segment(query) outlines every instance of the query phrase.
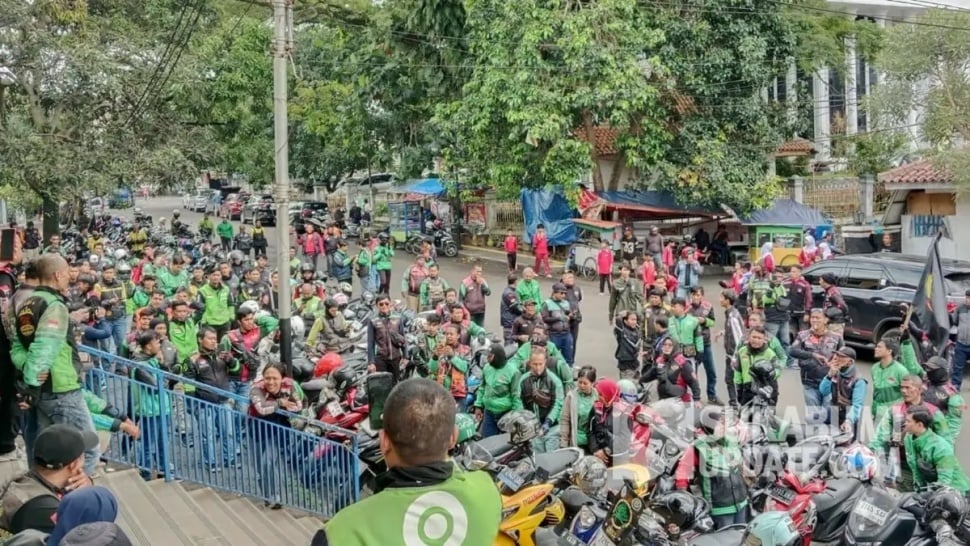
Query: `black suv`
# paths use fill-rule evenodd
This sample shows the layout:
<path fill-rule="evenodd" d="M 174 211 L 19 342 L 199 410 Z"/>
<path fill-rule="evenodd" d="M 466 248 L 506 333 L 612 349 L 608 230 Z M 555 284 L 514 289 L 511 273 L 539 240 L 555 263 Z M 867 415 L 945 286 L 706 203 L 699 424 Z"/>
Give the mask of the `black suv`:
<path fill-rule="evenodd" d="M 909 255 L 894 253 L 877 253 L 873 254 L 846 255 L 816 263 L 804 270 L 803 275 L 812 284 L 815 304 L 820 307 L 823 297 L 818 282 L 823 274 L 833 274 L 838 280 L 838 285 L 848 307 L 851 320 L 846 326 L 844 335 L 847 343 L 870 349 L 886 332 L 899 327 L 904 317 L 902 303 L 911 303 L 922 275 L 926 260 L 925 256 Z M 963 302 L 965 293 L 970 287 L 970 261 L 942 260 L 945 278 L 948 301 L 957 304 Z"/>

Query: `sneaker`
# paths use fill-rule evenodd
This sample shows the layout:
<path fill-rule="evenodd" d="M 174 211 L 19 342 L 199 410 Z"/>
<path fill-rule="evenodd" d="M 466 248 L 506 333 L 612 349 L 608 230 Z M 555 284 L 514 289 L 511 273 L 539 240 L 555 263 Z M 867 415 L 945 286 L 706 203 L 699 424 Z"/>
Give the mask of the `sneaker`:
<path fill-rule="evenodd" d="M 604 296 L 606 295 L 605 292 L 601 291 L 599 293 L 600 296 Z"/>
<path fill-rule="evenodd" d="M 708 398 L 707 402 L 709 404 L 707 405 L 724 406 L 724 403 L 721 401 L 715 396 L 716 397 Z"/>

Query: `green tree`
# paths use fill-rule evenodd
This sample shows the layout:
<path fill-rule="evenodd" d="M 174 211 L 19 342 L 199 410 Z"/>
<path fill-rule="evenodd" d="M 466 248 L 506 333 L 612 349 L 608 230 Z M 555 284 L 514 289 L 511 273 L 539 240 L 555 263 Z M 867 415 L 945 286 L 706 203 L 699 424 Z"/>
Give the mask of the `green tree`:
<path fill-rule="evenodd" d="M 966 69 L 970 61 L 970 33 L 964 29 L 970 28 L 970 12 L 956 10 L 929 10 L 913 24 L 894 25 L 888 29 L 884 48 L 877 59 L 877 66 L 886 75 L 871 97 L 870 108 L 878 129 L 903 134 L 917 132 L 940 152 L 932 160 L 941 167 L 948 168 L 954 175 L 957 186 L 963 191 L 970 186 L 970 153 L 962 144 L 970 141 L 970 76 Z M 921 112 L 919 127 L 912 127 L 908 115 L 914 111 Z"/>

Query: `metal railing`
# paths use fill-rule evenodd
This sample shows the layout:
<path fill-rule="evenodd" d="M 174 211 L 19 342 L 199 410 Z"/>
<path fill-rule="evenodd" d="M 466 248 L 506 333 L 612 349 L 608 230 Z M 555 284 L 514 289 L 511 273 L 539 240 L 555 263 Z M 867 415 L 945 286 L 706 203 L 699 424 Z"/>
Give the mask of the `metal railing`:
<path fill-rule="evenodd" d="M 140 428 L 140 439 L 134 440 L 120 432 L 113 433 L 109 447 L 103 455 L 110 462 L 137 467 L 143 476 L 162 475 L 166 481 L 181 480 L 329 517 L 344 507 L 357 501 L 360 488 L 359 449 L 355 432 L 335 427 L 299 415 L 281 411 L 267 418 L 248 416 L 249 397 L 222 390 L 87 346 L 79 346 L 79 350 L 90 355 L 94 366 L 85 373 L 85 387 L 131 418 Z M 300 430 L 309 422 L 342 441 L 333 440 Z M 133 379 L 135 368 L 146 371 L 155 385 Z M 200 390 L 216 395 L 218 402 L 206 401 L 194 394 Z"/>

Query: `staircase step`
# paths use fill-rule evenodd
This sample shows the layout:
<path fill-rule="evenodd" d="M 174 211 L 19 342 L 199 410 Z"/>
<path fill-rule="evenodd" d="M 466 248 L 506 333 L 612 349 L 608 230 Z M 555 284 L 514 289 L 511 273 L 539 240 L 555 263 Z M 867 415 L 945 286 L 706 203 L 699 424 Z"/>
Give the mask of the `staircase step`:
<path fill-rule="evenodd" d="M 140 476 L 136 469 L 107 474 L 104 484 L 115 493 L 119 500 L 120 510 L 124 512 L 125 521 L 135 533 L 148 539 L 145 543 L 152 544 L 180 544 L 191 545 L 195 542 L 180 529 L 183 522 L 176 520 L 166 511 L 166 507 L 159 506 L 149 486 Z"/>
<path fill-rule="evenodd" d="M 324 527 L 322 521 L 314 517 L 300 517 L 295 520 L 310 532 L 311 532 L 311 538 L 318 531 Z"/>
<path fill-rule="evenodd" d="M 181 531 L 190 537 L 191 544 L 206 545 L 230 546 L 234 543 L 228 536 L 236 528 L 222 519 L 218 519 L 211 506 L 206 510 L 201 507 L 176 483 L 170 483 L 159 479 L 148 483 L 149 487 L 158 503 L 174 520 L 180 523 Z"/>
<path fill-rule="evenodd" d="M 265 521 L 266 529 L 272 530 L 276 541 L 281 541 L 285 544 L 296 546 L 305 546 L 313 535 L 282 510 L 271 510 L 267 508 L 263 508 L 260 501 L 255 501 L 242 497 L 238 497 L 228 502 L 228 505 L 239 511 L 239 513 L 249 519 Z M 258 507 L 256 503 L 260 503 Z"/>
<path fill-rule="evenodd" d="M 216 491 L 208 488 L 200 488 L 185 492 L 202 508 L 204 515 L 225 523 L 224 536 L 235 546 L 261 546 L 265 544 L 271 544 L 274 537 L 268 529 L 269 522 L 261 522 L 246 518 L 224 501 Z M 269 539 L 260 535 L 267 535 Z"/>

